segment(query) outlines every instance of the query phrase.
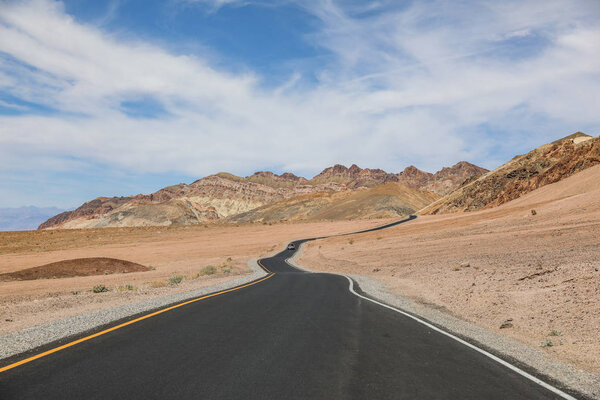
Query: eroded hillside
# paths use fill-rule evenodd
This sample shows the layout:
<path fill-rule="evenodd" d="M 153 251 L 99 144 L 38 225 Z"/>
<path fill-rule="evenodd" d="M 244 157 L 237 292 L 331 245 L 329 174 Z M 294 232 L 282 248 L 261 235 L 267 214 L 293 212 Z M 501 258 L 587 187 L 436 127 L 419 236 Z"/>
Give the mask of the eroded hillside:
<path fill-rule="evenodd" d="M 557 182 L 574 174 L 600 163 L 600 138 L 595 138 L 580 132 L 537 148 L 524 155 L 520 155 L 496 169 L 487 173 L 458 189 L 442 199 L 430 205 L 423 210 L 421 214 L 433 214 L 463 211 L 473 211 L 481 209 L 494 207 L 508 202 L 545 185 Z"/>

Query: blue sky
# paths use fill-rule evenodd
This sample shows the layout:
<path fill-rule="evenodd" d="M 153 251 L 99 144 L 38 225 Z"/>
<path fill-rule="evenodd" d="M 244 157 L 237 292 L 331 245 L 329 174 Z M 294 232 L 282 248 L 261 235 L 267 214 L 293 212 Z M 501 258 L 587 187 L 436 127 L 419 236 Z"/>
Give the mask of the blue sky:
<path fill-rule="evenodd" d="M 597 136 L 600 132 L 600 3 L 596 1 L 438 1 L 224 0 L 4 1 L 0 2 L 0 208 L 30 205 L 69 208 L 100 195 L 126 195 L 151 192 L 164 186 L 193 180 L 222 170 L 246 176 L 257 170 L 289 171 L 309 177 L 333 163 L 351 164 L 397 172 L 412 164 L 432 172 L 465 159 L 490 169 L 527 150 L 578 130 Z"/>

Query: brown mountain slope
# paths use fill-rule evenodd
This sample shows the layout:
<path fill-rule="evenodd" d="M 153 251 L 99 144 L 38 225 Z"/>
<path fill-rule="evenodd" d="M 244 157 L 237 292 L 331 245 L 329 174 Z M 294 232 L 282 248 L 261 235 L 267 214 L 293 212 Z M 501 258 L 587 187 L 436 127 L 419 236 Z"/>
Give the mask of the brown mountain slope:
<path fill-rule="evenodd" d="M 600 163 L 600 138 L 595 138 L 579 132 L 567 137 L 539 147 L 524 155 L 520 155 L 498 168 L 465 185 L 443 198 L 422 210 L 421 214 L 432 214 L 462 211 L 472 211 L 484 208 L 494 207 L 520 197 L 524 194 L 551 183 L 557 182 L 578 172 Z"/>
<path fill-rule="evenodd" d="M 435 192 L 442 195 L 448 194 L 467 182 L 485 174 L 488 170 L 467 162 L 466 161 L 462 161 L 449 168 L 445 167 L 433 175 L 430 180 L 420 187 L 421 189 Z"/>
<path fill-rule="evenodd" d="M 225 173 L 209 176 L 196 181 L 189 185 L 181 184 L 166 187 L 152 194 L 112 198 L 100 197 L 84 204 L 76 210 L 62 213 L 41 224 L 39 229 L 56 228 L 83 228 L 117 226 L 166 225 L 175 224 L 193 224 L 220 219 L 256 208 L 266 204 L 308 193 L 323 191 L 338 191 L 346 188 L 335 183 L 307 184 L 305 179 L 296 177 L 292 174 L 284 174 L 280 176 L 270 173 L 259 172 L 247 178 L 243 178 Z"/>
<path fill-rule="evenodd" d="M 465 162 L 461 162 L 450 168 L 445 168 L 435 174 L 426 173 L 412 166 L 397 174 L 386 172 L 380 169 L 363 169 L 355 165 L 348 168 L 342 165 L 336 165 L 326 169 L 309 181 L 290 173 L 278 175 L 271 172 L 261 171 L 247 177 L 240 177 L 227 173 L 220 173 L 200 179 L 190 184 L 180 184 L 166 187 L 151 194 L 142 194 L 126 197 L 100 197 L 84 204 L 75 210 L 62 213 L 41 224 L 39 229 L 58 228 L 80 228 L 194 224 L 225 219 L 264 206 L 301 196 L 326 192 L 330 194 L 367 188 L 373 188 L 391 182 L 399 182 L 415 189 L 425 189 L 442 194 L 457 187 L 467 178 L 474 178 L 488 171 Z M 310 198 L 324 200 L 329 197 L 321 194 Z M 315 208 L 314 204 L 307 208 Z"/>
<path fill-rule="evenodd" d="M 285 200 L 230 217 L 227 222 L 237 223 L 244 222 L 266 222 L 284 220 L 290 221 L 305 220 L 344 220 L 374 218 L 384 218 L 408 215 L 441 197 L 434 193 L 409 188 L 395 181 L 372 188 L 353 191 L 317 193 L 301 196 Z"/>

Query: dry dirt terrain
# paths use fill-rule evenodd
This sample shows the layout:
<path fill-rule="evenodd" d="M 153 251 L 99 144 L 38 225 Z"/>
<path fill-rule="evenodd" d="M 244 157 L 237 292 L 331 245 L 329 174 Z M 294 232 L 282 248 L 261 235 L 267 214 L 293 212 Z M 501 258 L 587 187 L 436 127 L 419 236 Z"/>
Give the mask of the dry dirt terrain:
<path fill-rule="evenodd" d="M 350 221 L 267 225 L 154 227 L 8 232 L 0 232 L 0 274 L 13 273 L 12 277 L 19 276 L 16 272 L 65 260 L 99 257 L 105 257 L 128 261 L 150 267 L 150 271 L 122 273 L 107 270 L 107 274 L 53 279 L 18 280 L 0 281 L 0 335 L 60 318 L 143 300 L 191 290 L 220 283 L 249 272 L 247 260 L 273 252 L 292 239 L 347 232 L 381 225 L 391 220 Z M 109 292 L 95 293 L 91 290 L 98 285 L 104 285 Z M 180 283 L 169 283 L 169 278 L 177 275 L 185 277 Z M 68 272 L 73 269 L 67 262 Z M 103 272 L 108 267 L 102 265 Z"/>
<path fill-rule="evenodd" d="M 600 373 L 600 211 L 600 166 L 594 166 L 556 183 L 543 187 L 496 208 L 474 212 L 420 217 L 415 221 L 386 230 L 315 241 L 307 245 L 298 263 L 317 271 L 366 275 L 381 281 L 397 293 L 448 311 L 453 314 L 497 333 L 511 337 L 532 346 L 540 346 L 553 357 L 595 373 Z"/>

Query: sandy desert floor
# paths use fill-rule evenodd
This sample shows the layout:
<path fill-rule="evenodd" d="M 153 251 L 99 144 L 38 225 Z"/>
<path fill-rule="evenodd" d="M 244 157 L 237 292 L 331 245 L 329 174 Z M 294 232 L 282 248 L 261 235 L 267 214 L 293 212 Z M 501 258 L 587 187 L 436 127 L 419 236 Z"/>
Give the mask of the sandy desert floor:
<path fill-rule="evenodd" d="M 0 273 L 11 272 L 67 259 L 90 257 L 108 257 L 126 260 L 153 267 L 152 271 L 55 279 L 0 282 L 0 335 L 60 318 L 143 300 L 187 291 L 220 283 L 249 272 L 247 265 L 249 259 L 264 256 L 281 248 L 289 241 L 294 239 L 347 232 L 381 225 L 392 220 L 355 221 L 262 225 L 221 226 L 215 225 L 201 226 L 121 228 L 16 232 L 0 232 Z M 207 265 L 217 266 L 217 274 L 196 276 Z M 180 284 L 168 284 L 168 277 L 179 275 L 187 277 Z M 91 288 L 100 284 L 105 285 L 110 291 L 103 293 L 93 293 Z"/>
<path fill-rule="evenodd" d="M 584 171 L 562 181 L 539 189 L 501 207 L 477 212 L 436 216 L 423 216 L 407 224 L 382 231 L 316 241 L 308 244 L 299 260 L 300 264 L 308 266 L 315 271 L 359 274 L 378 279 L 396 292 L 417 301 L 445 309 L 456 316 L 533 346 L 540 346 L 553 357 L 576 365 L 591 372 L 600 373 L 600 165 Z M 499 328 L 506 320 L 509 327 Z"/>

